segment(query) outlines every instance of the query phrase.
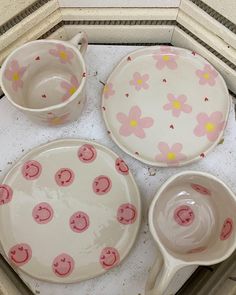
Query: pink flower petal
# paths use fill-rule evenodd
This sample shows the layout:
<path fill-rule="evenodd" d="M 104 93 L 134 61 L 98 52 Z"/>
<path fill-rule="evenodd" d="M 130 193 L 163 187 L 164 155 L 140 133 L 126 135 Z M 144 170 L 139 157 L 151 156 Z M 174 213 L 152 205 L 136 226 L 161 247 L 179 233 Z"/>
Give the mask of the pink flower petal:
<path fill-rule="evenodd" d="M 219 123 L 223 118 L 223 114 L 221 112 L 217 111 L 215 112 L 214 112 L 209 116 L 209 120 L 214 123 Z"/>
<path fill-rule="evenodd" d="M 170 59 L 167 63 L 168 68 L 172 69 L 176 69 L 177 67 L 177 63 L 174 61 L 170 61 Z"/>
<path fill-rule="evenodd" d="M 13 72 L 18 72 L 19 70 L 19 65 L 17 60 L 12 60 L 10 64 L 10 66 Z"/>
<path fill-rule="evenodd" d="M 149 79 L 149 75 L 148 74 L 144 74 L 142 77 L 143 82 L 147 81 Z"/>
<path fill-rule="evenodd" d="M 209 121 L 209 118 L 207 114 L 205 113 L 199 113 L 196 118 L 197 118 L 197 120 L 200 124 L 204 124 Z"/>
<path fill-rule="evenodd" d="M 189 105 L 186 104 L 182 105 L 182 111 L 186 113 L 190 113 L 192 111 L 192 107 Z"/>
<path fill-rule="evenodd" d="M 173 144 L 170 150 L 170 151 L 175 153 L 178 154 L 179 154 L 183 147 L 181 143 L 176 143 L 174 144 Z"/>
<path fill-rule="evenodd" d="M 200 78 L 202 78 L 203 72 L 200 70 L 196 70 L 196 75 Z"/>
<path fill-rule="evenodd" d="M 174 102 L 172 101 L 175 100 L 175 96 L 171 93 L 170 92 L 167 96 L 167 97 L 170 102 Z"/>
<path fill-rule="evenodd" d="M 161 60 L 160 60 L 156 62 L 156 68 L 160 69 L 161 71 L 165 66 L 165 62 Z"/>
<path fill-rule="evenodd" d="M 172 113 L 174 117 L 179 117 L 179 116 L 181 112 L 181 110 L 179 109 L 172 109 Z"/>
<path fill-rule="evenodd" d="M 203 78 L 200 78 L 199 83 L 201 85 L 205 85 L 207 82 L 207 80 Z"/>
<path fill-rule="evenodd" d="M 60 56 L 59 55 L 59 52 L 58 51 L 54 49 L 50 49 L 49 52 L 50 54 L 56 57 Z"/>
<path fill-rule="evenodd" d="M 123 113 L 117 113 L 116 117 L 117 119 L 120 123 L 124 123 L 124 124 L 129 122 L 129 118 Z"/>
<path fill-rule="evenodd" d="M 134 80 L 138 80 L 142 78 L 140 74 L 141 73 L 135 72 L 133 75 Z"/>
<path fill-rule="evenodd" d="M 188 98 L 184 95 L 179 95 L 178 97 L 178 101 L 182 103 L 181 104 L 185 103 L 187 99 Z"/>
<path fill-rule="evenodd" d="M 158 154 L 155 159 L 156 159 L 156 161 L 162 162 L 166 162 L 166 156 L 163 154 Z"/>
<path fill-rule="evenodd" d="M 20 77 L 22 77 L 25 72 L 27 68 L 28 67 L 22 67 L 20 68 L 18 74 L 19 72 Z"/>
<path fill-rule="evenodd" d="M 134 129 L 133 132 L 136 136 L 140 138 L 144 138 L 146 136 L 144 130 L 142 128 L 138 128 L 138 127 Z"/>
<path fill-rule="evenodd" d="M 207 80 L 207 81 L 210 86 L 214 86 L 215 85 L 215 81 L 213 77 L 211 77 L 211 78 Z"/>
<path fill-rule="evenodd" d="M 132 126 L 131 128 L 129 125 L 130 124 L 124 124 L 120 127 L 119 132 L 120 134 L 124 136 L 128 136 L 132 134 L 133 132 Z"/>
<path fill-rule="evenodd" d="M 163 155 L 166 155 L 170 150 L 170 149 L 167 143 L 163 142 L 159 142 L 158 147 L 160 151 Z"/>
<path fill-rule="evenodd" d="M 213 132 L 208 132 L 207 135 L 208 140 L 213 142 L 216 141 L 217 137 L 218 139 L 219 133 L 217 130 Z"/>
<path fill-rule="evenodd" d="M 74 75 L 72 75 L 70 80 L 72 85 L 76 87 L 80 86 L 79 85 L 79 83 L 77 77 Z"/>
<path fill-rule="evenodd" d="M 13 77 L 13 72 L 11 70 L 7 69 L 6 69 L 4 73 L 4 77 L 5 76 L 7 80 L 12 81 Z"/>
<path fill-rule="evenodd" d="M 172 109 L 172 104 L 170 103 L 166 104 L 163 106 L 164 111 L 165 110 L 169 110 Z"/>
<path fill-rule="evenodd" d="M 133 106 L 130 110 L 129 115 L 129 119 L 138 120 L 140 119 L 141 115 L 141 109 L 137 106 Z"/>
<path fill-rule="evenodd" d="M 145 82 L 143 82 L 142 86 L 144 89 L 148 89 L 149 88 L 149 84 L 148 84 Z"/>
<path fill-rule="evenodd" d="M 140 124 L 142 128 L 148 128 L 152 126 L 154 122 L 154 121 L 153 119 L 149 117 L 144 117 L 146 118 L 142 118 L 139 120 L 139 124 Z"/>
<path fill-rule="evenodd" d="M 59 51 L 66 51 L 66 47 L 64 45 L 60 44 L 56 44 L 56 48 L 57 47 Z"/>
<path fill-rule="evenodd" d="M 142 85 L 136 84 L 135 87 L 135 89 L 139 91 L 140 89 L 141 91 Z"/>
<path fill-rule="evenodd" d="M 67 56 L 69 60 L 73 58 L 74 56 L 73 52 L 71 50 L 67 50 L 67 52 L 66 50 Z"/>
<path fill-rule="evenodd" d="M 60 84 L 62 88 L 66 89 L 68 91 L 71 89 L 72 85 L 65 81 L 62 81 Z"/>
<path fill-rule="evenodd" d="M 18 85 L 17 81 L 13 81 L 12 84 L 13 90 L 16 91 L 18 90 Z"/>
<path fill-rule="evenodd" d="M 196 126 L 194 130 L 194 134 L 198 137 L 204 136 L 206 133 L 205 129 L 203 125 L 200 124 Z"/>

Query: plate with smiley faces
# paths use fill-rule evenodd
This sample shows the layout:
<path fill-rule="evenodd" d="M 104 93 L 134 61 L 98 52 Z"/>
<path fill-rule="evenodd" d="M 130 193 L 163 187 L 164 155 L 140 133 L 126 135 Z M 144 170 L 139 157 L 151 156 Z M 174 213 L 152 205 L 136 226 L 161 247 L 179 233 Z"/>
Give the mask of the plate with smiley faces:
<path fill-rule="evenodd" d="M 127 256 L 135 241 L 139 229 L 141 217 L 141 205 L 139 192 L 136 184 L 126 163 L 110 150 L 94 142 L 72 139 L 54 141 L 34 149 L 26 155 L 11 169 L 0 186 L 0 242 L 7 258 L 12 265 L 35 278 L 52 282 L 65 283 L 77 282 L 97 276 L 116 266 Z"/>
<path fill-rule="evenodd" d="M 109 133 L 118 146 L 130 155 L 147 164 L 161 167 L 172 166 L 181 166 L 203 158 L 218 144 L 222 137 L 227 121 L 231 102 L 225 82 L 219 72 L 205 59 L 195 52 L 180 48 L 168 46 L 153 46 L 136 51 L 123 58 L 111 74 L 104 88 L 102 98 L 102 112 Z"/>

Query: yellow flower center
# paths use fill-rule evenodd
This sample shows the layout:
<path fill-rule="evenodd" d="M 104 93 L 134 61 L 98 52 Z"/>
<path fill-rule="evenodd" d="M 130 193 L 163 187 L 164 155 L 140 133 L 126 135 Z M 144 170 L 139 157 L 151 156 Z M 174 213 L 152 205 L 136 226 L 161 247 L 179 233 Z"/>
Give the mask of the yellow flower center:
<path fill-rule="evenodd" d="M 59 56 L 64 60 L 68 59 L 67 58 L 67 53 L 64 51 L 60 51 Z"/>
<path fill-rule="evenodd" d="M 69 91 L 70 95 L 73 95 L 75 93 L 76 89 L 76 87 L 72 86 Z"/>
<path fill-rule="evenodd" d="M 137 82 L 140 86 L 143 82 L 142 79 L 138 79 Z"/>
<path fill-rule="evenodd" d="M 205 124 L 205 128 L 207 132 L 213 132 L 215 129 L 215 125 L 213 123 L 209 122 Z"/>
<path fill-rule="evenodd" d="M 139 123 L 135 120 L 131 120 L 130 123 L 131 128 L 132 127 L 136 127 L 138 124 Z"/>
<path fill-rule="evenodd" d="M 60 117 L 55 117 L 51 119 L 51 124 L 54 125 L 58 125 L 62 123 L 62 121 Z"/>
<path fill-rule="evenodd" d="M 13 75 L 13 80 L 15 81 L 19 80 L 19 75 L 16 71 Z"/>
<path fill-rule="evenodd" d="M 176 154 L 172 152 L 169 152 L 167 155 L 167 159 L 172 161 L 173 160 L 177 159 L 176 158 Z"/>
<path fill-rule="evenodd" d="M 163 55 L 162 59 L 165 61 L 169 61 L 170 57 L 167 55 Z"/>
<path fill-rule="evenodd" d="M 182 108 L 181 107 L 181 103 L 177 100 L 174 100 L 172 103 L 173 108 L 178 109 Z"/>
<path fill-rule="evenodd" d="M 109 90 L 109 88 L 106 84 L 104 87 L 104 91 L 106 94 Z"/>
<path fill-rule="evenodd" d="M 204 73 L 203 76 L 205 79 L 209 79 L 210 77 L 209 73 Z"/>

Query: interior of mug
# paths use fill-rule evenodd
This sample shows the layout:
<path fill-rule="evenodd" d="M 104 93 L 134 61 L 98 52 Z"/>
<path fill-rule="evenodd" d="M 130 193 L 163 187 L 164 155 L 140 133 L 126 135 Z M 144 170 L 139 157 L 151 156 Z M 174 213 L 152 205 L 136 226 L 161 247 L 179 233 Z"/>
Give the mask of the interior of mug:
<path fill-rule="evenodd" d="M 81 83 L 85 69 L 76 51 L 73 47 L 61 42 L 43 41 L 38 41 L 30 42 L 14 51 L 6 61 L 2 76 L 2 82 L 3 88 L 10 99 L 19 106 L 32 109 L 41 109 L 62 103 L 70 98 L 78 89 Z"/>
<path fill-rule="evenodd" d="M 173 256 L 186 262 L 201 261 L 205 264 L 211 261 L 220 259 L 229 253 L 235 243 L 235 230 L 234 226 L 235 222 L 236 203 L 235 199 L 230 190 L 215 178 L 195 173 L 190 174 L 181 175 L 168 184 L 160 193 L 153 209 L 153 222 L 156 233 L 162 246 Z"/>

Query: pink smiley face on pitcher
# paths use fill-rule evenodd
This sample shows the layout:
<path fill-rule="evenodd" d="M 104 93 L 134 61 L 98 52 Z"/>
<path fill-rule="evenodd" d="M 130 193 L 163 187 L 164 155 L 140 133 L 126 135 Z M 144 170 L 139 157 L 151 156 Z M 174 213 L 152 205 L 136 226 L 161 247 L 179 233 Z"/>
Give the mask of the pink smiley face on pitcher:
<path fill-rule="evenodd" d="M 53 216 L 54 213 L 52 208 L 48 203 L 44 202 L 42 202 L 35 206 L 32 212 L 32 215 L 35 221 L 39 224 L 46 224 L 52 220 Z"/>
<path fill-rule="evenodd" d="M 11 262 L 14 264 L 18 266 L 21 266 L 29 262 L 32 256 L 32 252 L 31 247 L 27 244 L 23 243 L 13 246 L 9 251 L 8 256 Z"/>
<path fill-rule="evenodd" d="M 74 264 L 75 264 L 73 259 L 70 255 L 63 253 L 59 255 L 53 260 L 52 268 L 53 272 L 59 277 L 65 277 L 69 276 L 72 272 L 74 268 Z"/>
<path fill-rule="evenodd" d="M 81 162 L 82 161 L 84 163 L 89 163 L 93 162 L 96 158 L 97 154 L 96 150 L 93 146 L 89 144 L 84 144 L 86 145 L 81 146 L 78 151 L 78 156 Z"/>
<path fill-rule="evenodd" d="M 117 158 L 115 164 L 116 169 L 120 174 L 127 175 L 129 174 L 129 168 L 125 162 L 121 158 Z"/>
<path fill-rule="evenodd" d="M 25 162 L 22 168 L 22 174 L 25 179 L 30 180 L 34 180 L 38 178 L 41 174 L 42 170 L 42 167 L 40 163 L 36 161 L 32 160 Z"/>
<path fill-rule="evenodd" d="M 227 218 L 227 220 L 226 218 L 222 227 L 220 236 L 220 240 L 226 240 L 231 236 L 233 229 L 233 220 L 231 218 Z"/>
<path fill-rule="evenodd" d="M 1 186 L 0 184 L 0 205 L 6 204 L 10 202 L 12 200 L 13 192 L 11 188 L 7 185 L 6 184 L 2 184 Z"/>
<path fill-rule="evenodd" d="M 72 184 L 74 179 L 74 173 L 71 169 L 67 168 L 61 168 L 56 172 L 55 177 L 56 183 L 60 186 L 64 187 L 68 186 Z"/>
<path fill-rule="evenodd" d="M 101 195 L 103 195 L 109 192 L 112 186 L 112 183 L 110 178 L 106 176 L 102 175 L 101 175 L 97 177 L 96 177 L 93 182 L 93 190 L 96 194 Z"/>
<path fill-rule="evenodd" d="M 192 189 L 193 189 L 197 192 L 203 195 L 211 195 L 211 192 L 206 188 L 205 187 L 198 184 L 191 184 Z"/>
<path fill-rule="evenodd" d="M 191 207 L 184 205 L 177 207 L 174 212 L 174 219 L 179 225 L 184 226 L 189 226 L 193 221 L 195 216 L 193 210 L 192 211 Z"/>
<path fill-rule="evenodd" d="M 107 247 L 103 249 L 100 256 L 100 263 L 104 269 L 108 270 L 109 269 L 115 266 L 119 263 L 120 260 L 119 253 L 115 248 L 111 247 Z"/>
<path fill-rule="evenodd" d="M 89 225 L 89 216 L 85 213 L 81 211 L 78 211 L 71 216 L 70 221 L 70 227 L 72 230 L 73 231 L 77 233 L 81 233 L 88 229 Z"/>
<path fill-rule="evenodd" d="M 134 205 L 127 203 L 126 204 L 122 204 L 118 209 L 117 214 L 117 219 L 120 223 L 125 224 L 125 225 L 134 223 L 137 217 L 137 211 Z"/>

